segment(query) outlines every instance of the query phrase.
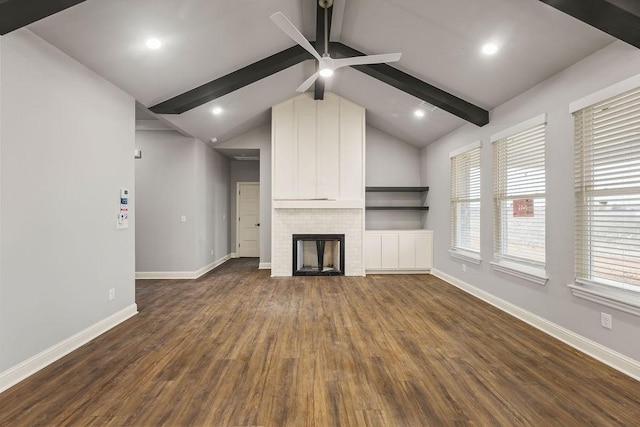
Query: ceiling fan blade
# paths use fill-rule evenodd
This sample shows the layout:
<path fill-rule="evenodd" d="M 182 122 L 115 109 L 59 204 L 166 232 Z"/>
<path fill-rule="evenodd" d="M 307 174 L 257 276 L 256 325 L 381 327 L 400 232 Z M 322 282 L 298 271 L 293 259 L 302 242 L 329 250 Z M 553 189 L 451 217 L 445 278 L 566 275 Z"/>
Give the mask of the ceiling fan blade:
<path fill-rule="evenodd" d="M 316 72 L 310 77 L 301 84 L 301 85 L 295 90 L 299 92 L 304 92 L 311 87 L 311 86 L 319 76 L 319 72 Z"/>
<path fill-rule="evenodd" d="M 402 53 L 393 53 L 391 54 L 384 54 L 372 55 L 360 56 L 345 58 L 333 59 L 333 68 L 336 69 L 347 66 L 360 65 L 381 63 L 394 62 L 398 61 L 401 57 Z"/>
<path fill-rule="evenodd" d="M 291 22 L 285 15 L 280 12 L 276 12 L 270 16 L 270 19 L 286 34 L 297 43 L 314 56 L 317 60 L 321 60 L 321 57 L 311 44 L 300 32 Z"/>

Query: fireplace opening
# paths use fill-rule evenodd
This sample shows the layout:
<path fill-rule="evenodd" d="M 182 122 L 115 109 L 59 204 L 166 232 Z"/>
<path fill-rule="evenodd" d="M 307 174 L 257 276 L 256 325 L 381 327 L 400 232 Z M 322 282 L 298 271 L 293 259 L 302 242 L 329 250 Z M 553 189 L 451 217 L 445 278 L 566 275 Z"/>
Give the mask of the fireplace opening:
<path fill-rule="evenodd" d="M 344 234 L 293 234 L 293 276 L 300 276 L 325 275 L 327 276 L 338 275 L 344 275 Z"/>

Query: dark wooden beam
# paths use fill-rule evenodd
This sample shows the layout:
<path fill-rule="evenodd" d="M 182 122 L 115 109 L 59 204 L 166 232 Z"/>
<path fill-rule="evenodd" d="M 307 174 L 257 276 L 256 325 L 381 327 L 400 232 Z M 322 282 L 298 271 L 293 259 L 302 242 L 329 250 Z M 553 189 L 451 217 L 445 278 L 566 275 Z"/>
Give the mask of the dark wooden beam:
<path fill-rule="evenodd" d="M 0 0 L 0 35 L 4 35 L 10 32 L 30 24 L 34 22 L 85 1 L 86 0 Z"/>
<path fill-rule="evenodd" d="M 429 103 L 461 118 L 482 127 L 489 122 L 489 112 L 477 106 L 395 68 L 385 64 L 372 64 L 370 65 L 361 65 L 352 67 L 383 82 Z M 365 54 L 338 42 L 331 42 L 331 51 L 343 57 L 361 56 Z"/>
<path fill-rule="evenodd" d="M 298 44 L 292 47 L 261 60 L 210 82 L 151 107 L 150 110 L 158 114 L 179 114 L 234 91 L 287 68 L 308 59 L 314 58 Z"/>
<path fill-rule="evenodd" d="M 325 15 L 324 13 L 325 9 L 317 2 L 316 36 L 316 48 L 320 53 L 322 55 L 325 49 L 324 43 L 325 37 Z M 323 100 L 325 87 L 325 82 L 323 78 L 318 78 L 315 83 L 314 94 L 314 100 Z M 330 6 L 327 11 L 327 41 L 330 37 L 333 6 Z M 316 62 L 316 73 L 319 69 L 319 63 Z"/>
<path fill-rule="evenodd" d="M 539 0 L 553 7 L 611 35 L 640 49 L 640 14 L 632 12 L 638 8 L 637 6 L 623 8 L 609 1 L 603 0 Z"/>

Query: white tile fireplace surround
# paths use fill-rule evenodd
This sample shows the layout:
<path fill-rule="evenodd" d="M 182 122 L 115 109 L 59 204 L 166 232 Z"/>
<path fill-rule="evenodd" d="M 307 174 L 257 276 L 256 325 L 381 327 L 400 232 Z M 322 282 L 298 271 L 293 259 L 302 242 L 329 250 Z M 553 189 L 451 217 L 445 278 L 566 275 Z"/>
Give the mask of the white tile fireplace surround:
<path fill-rule="evenodd" d="M 272 249 L 271 272 L 272 276 L 292 276 L 293 251 L 292 234 L 345 234 L 345 276 L 364 276 L 363 250 L 364 216 L 362 208 L 329 209 L 285 208 L 277 208 L 273 210 L 272 225 Z"/>

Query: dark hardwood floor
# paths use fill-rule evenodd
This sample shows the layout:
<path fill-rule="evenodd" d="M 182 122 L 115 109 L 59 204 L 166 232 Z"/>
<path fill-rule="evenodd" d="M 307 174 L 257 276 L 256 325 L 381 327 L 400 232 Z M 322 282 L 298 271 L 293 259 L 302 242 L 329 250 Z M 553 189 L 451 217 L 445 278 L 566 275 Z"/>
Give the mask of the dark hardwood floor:
<path fill-rule="evenodd" d="M 269 278 L 269 271 L 259 270 L 254 259 L 231 260 L 203 278 L 193 281 L 165 280 L 137 282 L 138 315 L 0 395 L 0 426 L 76 425 L 187 426 L 437 426 L 441 425 L 508 426 L 631 426 L 640 424 L 640 384 L 428 274 L 417 276 L 322 277 Z"/>

